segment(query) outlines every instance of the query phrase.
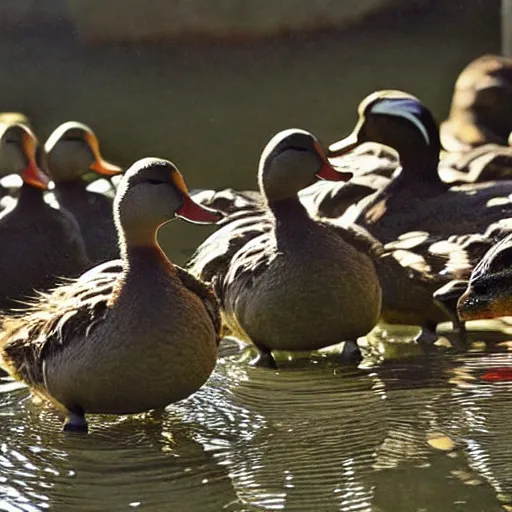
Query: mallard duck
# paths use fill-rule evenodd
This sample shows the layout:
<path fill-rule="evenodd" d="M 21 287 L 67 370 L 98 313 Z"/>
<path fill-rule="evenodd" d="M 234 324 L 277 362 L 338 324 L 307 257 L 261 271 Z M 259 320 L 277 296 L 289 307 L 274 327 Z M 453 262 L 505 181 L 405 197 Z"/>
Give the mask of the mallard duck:
<path fill-rule="evenodd" d="M 396 240 L 403 234 L 412 231 L 424 231 L 434 236 L 449 236 L 483 232 L 490 223 L 512 215 L 512 203 L 509 198 L 512 193 L 512 181 L 493 182 L 452 187 L 442 181 L 438 172 L 440 145 L 437 125 L 430 111 L 415 97 L 400 91 L 379 91 L 365 98 L 359 107 L 359 120 L 351 136 L 329 147 L 330 156 L 344 154 L 360 143 L 372 140 L 390 146 L 398 152 L 401 166 L 388 185 L 381 190 L 362 200 L 358 208 L 345 216 L 346 221 L 354 221 L 366 228 L 371 234 L 384 243 Z"/>
<path fill-rule="evenodd" d="M 50 180 L 43 170 L 44 162 L 36 137 L 26 125 L 16 123 L 11 125 L 0 125 L 0 162 L 7 163 L 5 173 L 18 173 L 23 181 L 17 200 L 0 214 L 0 309 L 21 307 L 24 300 L 33 295 L 35 289 L 47 289 L 54 286 L 59 277 L 76 277 L 91 266 L 78 226 L 73 216 L 63 209 L 54 209 L 45 202 L 43 195 Z"/>
<path fill-rule="evenodd" d="M 208 238 L 197 250 L 187 267 L 197 277 L 212 283 L 220 301 L 223 320 L 228 332 L 241 340 L 253 343 L 260 350 L 254 364 L 277 368 L 271 350 L 297 351 L 317 349 L 346 340 L 354 341 L 374 327 L 380 314 L 381 292 L 377 275 L 370 257 L 351 240 L 354 236 L 348 230 L 345 239 L 311 218 L 298 198 L 298 193 L 317 177 L 345 178 L 350 176 L 337 175 L 328 162 L 323 149 L 313 135 L 303 130 L 291 129 L 279 133 L 270 140 L 261 156 L 258 175 L 260 190 L 265 199 L 265 208 L 260 214 L 245 216 L 228 223 Z"/>
<path fill-rule="evenodd" d="M 137 162 L 127 171 L 120 184 L 114 202 L 114 216 L 119 238 L 121 260 L 105 263 L 88 271 L 77 280 L 60 286 L 39 298 L 26 313 L 3 317 L 0 338 L 0 353 L 3 365 L 12 376 L 27 383 L 34 393 L 54 403 L 67 414 L 64 431 L 87 431 L 86 413 L 131 414 L 164 407 L 193 393 L 207 380 L 216 362 L 220 323 L 218 304 L 211 290 L 187 272 L 172 264 L 158 246 L 156 234 L 159 227 L 176 217 L 199 223 L 217 222 L 219 215 L 192 202 L 181 175 L 171 162 L 154 158 L 147 158 Z"/>
<path fill-rule="evenodd" d="M 45 143 L 45 147 L 49 171 L 55 185 L 54 192 L 59 204 L 72 213 L 80 226 L 87 253 L 93 265 L 119 257 L 116 231 L 113 220 L 112 211 L 112 199 L 104 194 L 87 190 L 87 182 L 83 176 L 91 172 L 107 177 L 121 173 L 121 168 L 104 160 L 100 154 L 99 143 L 95 133 L 87 126 L 79 122 L 71 121 L 63 124 L 56 128 Z"/>

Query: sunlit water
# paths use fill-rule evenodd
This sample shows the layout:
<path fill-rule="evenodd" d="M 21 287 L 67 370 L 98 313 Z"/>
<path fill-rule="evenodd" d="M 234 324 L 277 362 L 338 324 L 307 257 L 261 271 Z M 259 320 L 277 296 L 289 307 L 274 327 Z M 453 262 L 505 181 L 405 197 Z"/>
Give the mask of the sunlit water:
<path fill-rule="evenodd" d="M 165 413 L 128 417 L 91 416 L 89 436 L 61 434 L 61 420 L 53 409 L 33 403 L 26 389 L 5 381 L 0 392 L 1 439 L 0 450 L 0 510 L 15 511 L 63 510 L 90 511 L 121 510 L 254 511 L 453 511 L 498 511 L 512 501 L 511 400 L 512 358 L 503 344 L 493 344 L 472 353 L 458 355 L 442 349 L 434 355 L 411 355 L 402 359 L 381 357 L 377 364 L 363 364 L 364 369 L 340 364 L 336 352 L 289 361 L 281 356 L 279 372 L 251 367 L 247 355 L 234 341 L 225 340 L 216 370 L 207 384 L 190 399 L 169 407 Z"/>

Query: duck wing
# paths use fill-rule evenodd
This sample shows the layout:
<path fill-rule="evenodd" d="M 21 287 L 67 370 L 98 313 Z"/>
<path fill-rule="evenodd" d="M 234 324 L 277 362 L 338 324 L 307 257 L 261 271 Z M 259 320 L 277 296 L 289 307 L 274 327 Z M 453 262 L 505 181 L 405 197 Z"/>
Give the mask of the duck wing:
<path fill-rule="evenodd" d="M 185 287 L 200 298 L 204 306 L 214 325 L 217 336 L 217 345 L 220 341 L 221 325 L 221 318 L 220 314 L 219 303 L 211 287 L 205 284 L 188 271 L 176 265 L 175 268 L 178 276 Z"/>
<path fill-rule="evenodd" d="M 9 372 L 36 387 L 43 386 L 43 364 L 45 357 L 62 349 L 80 337 L 87 337 L 106 317 L 116 293 L 122 274 L 122 265 L 120 259 L 100 265 L 92 269 L 78 279 L 65 283 L 48 293 L 42 293 L 32 302 L 27 310 L 0 318 L 1 332 L 0 337 L 1 363 Z"/>
<path fill-rule="evenodd" d="M 217 295 L 221 299 L 218 286 L 228 271 L 234 255 L 251 240 L 270 230 L 272 226 L 272 221 L 266 212 L 258 210 L 241 210 L 233 213 L 221 221 L 222 227 L 210 236 L 193 254 L 186 267 L 192 274 L 202 280 L 212 284 Z"/>

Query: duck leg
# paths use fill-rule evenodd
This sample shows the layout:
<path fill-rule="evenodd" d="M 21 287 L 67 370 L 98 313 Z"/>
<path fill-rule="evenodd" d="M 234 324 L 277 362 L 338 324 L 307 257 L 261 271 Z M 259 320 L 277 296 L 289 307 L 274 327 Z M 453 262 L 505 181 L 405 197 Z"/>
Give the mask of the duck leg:
<path fill-rule="evenodd" d="M 468 343 L 465 322 L 459 319 L 457 311 L 457 306 L 459 298 L 463 295 L 466 290 L 469 282 L 465 280 L 453 280 L 437 290 L 433 294 L 434 301 L 446 314 L 452 323 L 453 328 L 459 332 L 456 341 L 451 342 L 454 349 L 463 351 L 467 349 Z"/>
<path fill-rule="evenodd" d="M 257 356 L 250 361 L 251 366 L 273 369 L 278 369 L 276 362 L 269 348 L 263 345 L 254 343 L 254 344 L 258 350 Z"/>
<path fill-rule="evenodd" d="M 437 341 L 438 337 L 436 333 L 436 324 L 430 324 L 422 326 L 420 332 L 413 340 L 418 343 L 422 348 L 423 350 L 428 351 L 432 351 L 434 343 Z"/>
<path fill-rule="evenodd" d="M 74 411 L 68 410 L 67 417 L 63 425 L 63 432 L 84 433 L 88 433 L 88 425 L 83 411 L 74 409 Z"/>
<path fill-rule="evenodd" d="M 358 364 L 362 361 L 363 357 L 361 351 L 359 347 L 355 341 L 346 341 L 344 344 L 343 349 L 341 353 L 341 362 L 349 364 Z"/>

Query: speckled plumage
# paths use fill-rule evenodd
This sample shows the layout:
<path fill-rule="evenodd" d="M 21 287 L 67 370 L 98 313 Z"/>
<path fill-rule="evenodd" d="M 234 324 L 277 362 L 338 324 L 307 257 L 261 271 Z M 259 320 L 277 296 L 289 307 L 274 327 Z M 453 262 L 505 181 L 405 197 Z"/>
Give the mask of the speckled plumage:
<path fill-rule="evenodd" d="M 301 131 L 296 139 L 291 130 L 273 139 L 266 148 L 260 162 L 260 187 L 268 205 L 262 209 L 254 207 L 237 212 L 226 224 L 199 247 L 188 266 L 195 275 L 212 283 L 221 303 L 223 320 L 229 331 L 243 340 L 250 341 L 263 350 L 283 349 L 288 350 L 311 350 L 364 335 L 376 324 L 380 311 L 380 287 L 372 260 L 365 250 L 359 250 L 331 230 L 311 219 L 296 194 L 308 184 L 325 161 L 315 154 L 314 137 Z M 310 161 L 300 162 L 304 155 L 308 155 Z"/>
<path fill-rule="evenodd" d="M 170 161 L 146 159 L 135 164 L 124 179 L 116 200 L 118 223 L 122 258 L 93 268 L 76 280 L 63 284 L 50 293 L 41 294 L 27 312 L 3 317 L 0 338 L 0 351 L 4 367 L 15 377 L 25 381 L 36 392 L 67 411 L 71 419 L 82 418 L 84 413 L 108 413 L 127 414 L 158 408 L 191 395 L 205 382 L 215 365 L 220 334 L 220 318 L 217 299 L 209 287 L 170 262 L 156 243 L 156 228 L 169 220 L 188 200 Z M 207 211 L 208 219 L 219 218 Z"/>

